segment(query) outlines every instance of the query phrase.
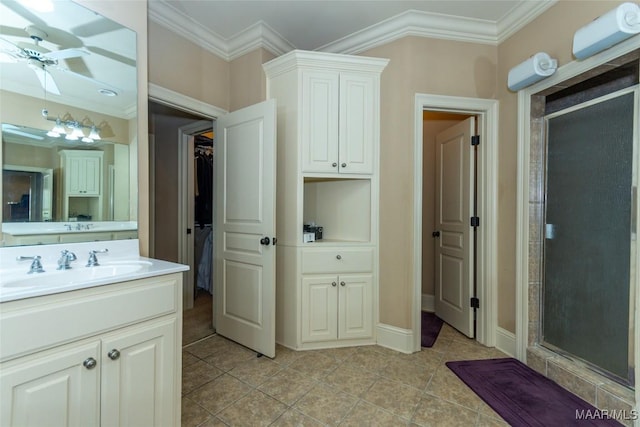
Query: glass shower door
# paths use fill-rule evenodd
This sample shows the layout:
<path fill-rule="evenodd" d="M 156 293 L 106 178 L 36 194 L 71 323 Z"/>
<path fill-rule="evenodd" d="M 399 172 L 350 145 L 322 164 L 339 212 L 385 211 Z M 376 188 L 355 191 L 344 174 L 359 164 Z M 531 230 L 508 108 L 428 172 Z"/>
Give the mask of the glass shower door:
<path fill-rule="evenodd" d="M 542 344 L 557 351 L 580 359 L 626 384 L 632 383 L 632 338 L 630 334 L 630 296 L 632 279 L 632 251 L 635 247 L 635 226 L 632 222 L 632 212 L 634 160 L 634 120 L 637 90 L 618 93 L 547 116 L 546 215 L 545 221 L 542 334 Z"/>

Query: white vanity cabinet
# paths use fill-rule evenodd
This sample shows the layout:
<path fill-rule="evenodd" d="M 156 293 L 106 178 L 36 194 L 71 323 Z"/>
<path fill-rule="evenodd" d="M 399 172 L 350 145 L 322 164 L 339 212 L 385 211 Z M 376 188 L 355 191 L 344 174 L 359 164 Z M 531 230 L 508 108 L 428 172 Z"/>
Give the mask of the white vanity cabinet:
<path fill-rule="evenodd" d="M 371 344 L 375 342 L 375 326 L 377 319 L 379 164 L 379 96 L 380 76 L 388 59 L 299 51 L 292 51 L 264 64 L 267 81 L 267 98 L 276 98 L 278 147 L 277 154 L 277 201 L 276 342 L 293 349 L 310 349 Z M 311 222 L 323 227 L 323 239 L 310 243 L 303 238 L 303 225 Z"/>
<path fill-rule="evenodd" d="M 0 425 L 5 426 L 174 426 L 180 424 L 181 371 L 181 308 L 182 276 L 180 272 L 166 275 L 51 295 L 7 302 L 0 306 L 2 329 L 0 353 Z"/>
<path fill-rule="evenodd" d="M 302 69 L 301 74 L 302 85 L 301 92 L 301 134 L 302 172 L 357 174 L 372 174 L 374 170 L 374 142 L 378 124 L 376 120 L 378 91 L 376 74 L 334 70 Z"/>

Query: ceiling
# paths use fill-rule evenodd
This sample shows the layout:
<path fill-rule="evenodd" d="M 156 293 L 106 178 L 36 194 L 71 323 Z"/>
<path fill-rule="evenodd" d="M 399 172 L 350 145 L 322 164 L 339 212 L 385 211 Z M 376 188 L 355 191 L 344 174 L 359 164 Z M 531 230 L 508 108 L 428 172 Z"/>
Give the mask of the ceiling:
<path fill-rule="evenodd" d="M 60 94 L 46 93 L 46 100 L 124 118 L 134 117 L 136 113 L 137 93 L 136 53 L 136 33 L 71 1 L 55 0 L 53 11 L 43 12 L 32 9 L 15 0 L 1 0 L 0 5 L 0 53 L 19 53 L 19 47 L 33 48 L 35 43 L 25 28 L 33 26 L 45 34 L 39 44 L 47 53 L 68 49 L 74 49 L 83 55 L 58 60 L 46 68 L 60 90 Z M 40 99 L 44 98 L 45 92 L 38 79 L 37 75 L 29 65 L 27 59 L 9 55 L 0 56 L 0 88 Z M 118 96 L 105 96 L 98 93 L 102 88 L 115 92 Z M 63 116 L 64 112 L 51 111 L 51 114 Z"/>
<path fill-rule="evenodd" d="M 277 55 L 296 49 L 355 54 L 398 38 L 413 35 L 494 44 L 498 44 L 554 4 L 555 0 L 443 0 L 414 1 L 394 0 L 312 0 L 284 1 L 264 0 L 260 1 L 224 0 L 197 1 L 192 0 L 149 0 L 149 15 L 151 19 L 229 61 L 260 46 Z"/>

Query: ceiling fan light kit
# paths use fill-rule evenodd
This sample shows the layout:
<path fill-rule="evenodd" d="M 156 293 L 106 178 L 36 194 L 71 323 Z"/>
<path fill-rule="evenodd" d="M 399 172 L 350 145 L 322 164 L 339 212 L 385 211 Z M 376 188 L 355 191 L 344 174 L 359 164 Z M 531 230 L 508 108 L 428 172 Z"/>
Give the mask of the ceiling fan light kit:
<path fill-rule="evenodd" d="M 87 144 L 91 144 L 98 140 L 102 140 L 100 133 L 102 127 L 95 125 L 87 116 L 81 121 L 76 120 L 67 112 L 62 118 L 58 117 L 54 118 L 50 116 L 46 108 L 42 110 L 42 115 L 46 120 L 55 122 L 54 126 L 47 134 L 48 136 L 56 138 L 64 136 L 65 140 L 70 141 L 80 141 Z M 89 129 L 89 133 L 87 136 L 83 129 Z"/>

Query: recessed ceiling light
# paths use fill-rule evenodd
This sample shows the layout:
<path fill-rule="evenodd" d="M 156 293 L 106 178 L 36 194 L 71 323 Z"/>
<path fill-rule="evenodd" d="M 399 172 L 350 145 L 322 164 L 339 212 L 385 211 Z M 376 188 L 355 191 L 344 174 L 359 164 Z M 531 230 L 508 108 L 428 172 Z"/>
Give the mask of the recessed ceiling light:
<path fill-rule="evenodd" d="M 114 97 L 118 95 L 115 91 L 108 89 L 102 88 L 97 91 L 102 95 L 112 97 Z"/>

